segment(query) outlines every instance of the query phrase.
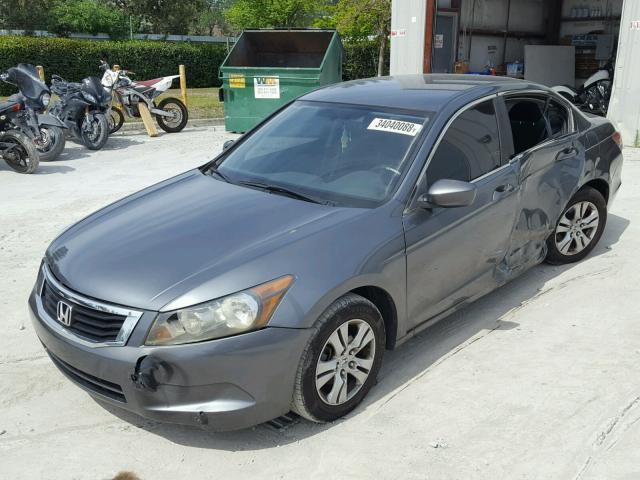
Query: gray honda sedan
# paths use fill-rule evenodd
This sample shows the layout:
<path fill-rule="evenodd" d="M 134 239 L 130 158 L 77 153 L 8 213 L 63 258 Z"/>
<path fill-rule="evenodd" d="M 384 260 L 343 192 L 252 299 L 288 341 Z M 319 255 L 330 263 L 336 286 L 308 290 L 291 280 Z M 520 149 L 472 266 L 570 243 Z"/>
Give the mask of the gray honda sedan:
<path fill-rule="evenodd" d="M 621 138 L 606 119 L 587 116 L 545 87 L 516 80 L 475 76 L 417 75 L 353 81 L 316 90 L 285 106 L 203 166 L 157 184 L 106 207 L 65 230 L 48 248 L 29 302 L 35 329 L 53 363 L 71 380 L 97 398 L 152 419 L 221 430 L 247 427 L 293 411 L 314 422 L 333 421 L 354 409 L 374 386 L 386 349 L 393 349 L 414 334 L 545 260 L 556 264 L 580 261 L 594 248 L 605 228 L 608 207 L 621 184 Z"/>

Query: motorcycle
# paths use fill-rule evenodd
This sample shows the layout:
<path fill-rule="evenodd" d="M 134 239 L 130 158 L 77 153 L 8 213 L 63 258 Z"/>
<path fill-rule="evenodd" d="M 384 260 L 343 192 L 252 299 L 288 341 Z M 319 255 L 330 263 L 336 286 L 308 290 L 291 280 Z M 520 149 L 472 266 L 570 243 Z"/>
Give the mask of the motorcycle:
<path fill-rule="evenodd" d="M 156 106 L 156 99 L 164 92 L 170 88 L 173 82 L 179 75 L 168 76 L 145 81 L 132 81 L 130 77 L 134 72 L 123 70 L 112 70 L 107 62 L 101 60 L 100 68 L 104 72 L 101 83 L 106 90 L 112 93 L 116 102 L 121 105 L 124 111 L 116 107 L 112 107 L 110 113 L 110 134 L 119 130 L 124 122 L 124 112 L 130 117 L 140 118 L 139 106 L 140 102 L 144 102 L 149 110 L 154 115 L 159 126 L 167 133 L 176 133 L 184 129 L 188 120 L 188 110 L 182 101 L 173 97 L 164 98 Z"/>
<path fill-rule="evenodd" d="M 19 88 L 19 93 L 12 95 L 8 98 L 0 120 L 0 133 L 9 130 L 17 130 L 27 137 L 35 145 L 40 161 L 52 161 L 63 151 L 65 144 L 64 124 L 54 117 L 50 115 L 42 113 L 49 103 L 51 96 L 51 91 L 39 77 L 34 65 L 20 64 L 9 69 L 0 76 L 0 80 Z"/>
<path fill-rule="evenodd" d="M 576 89 L 570 86 L 555 86 L 551 88 L 577 106 L 582 110 L 604 116 L 606 116 L 611 95 L 614 71 L 613 63 L 610 59 L 605 66 L 597 71 L 587 79 L 583 85 Z"/>
<path fill-rule="evenodd" d="M 58 75 L 52 75 L 51 90 L 58 95 L 59 101 L 50 108 L 50 113 L 59 119 L 68 127 L 71 134 L 79 140 L 90 150 L 98 150 L 103 147 L 109 137 L 109 127 L 107 115 L 112 99 L 111 95 L 102 86 L 99 79 L 95 77 L 84 78 L 81 83 L 68 82 Z"/>

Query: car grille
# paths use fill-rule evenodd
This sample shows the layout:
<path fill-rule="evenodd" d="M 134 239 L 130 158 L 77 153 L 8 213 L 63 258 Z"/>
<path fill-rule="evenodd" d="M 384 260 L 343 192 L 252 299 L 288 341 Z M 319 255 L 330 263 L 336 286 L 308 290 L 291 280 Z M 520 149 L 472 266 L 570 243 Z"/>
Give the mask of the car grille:
<path fill-rule="evenodd" d="M 123 315 L 105 312 L 93 309 L 80 305 L 61 296 L 46 280 L 41 293 L 43 308 L 52 319 L 57 319 L 57 312 L 58 302 L 62 301 L 72 307 L 71 318 L 71 324 L 67 328 L 79 336 L 94 342 L 106 342 L 115 341 L 119 333 L 121 328 L 127 317 Z"/>
<path fill-rule="evenodd" d="M 65 362 L 47 350 L 47 352 L 52 361 L 61 372 L 71 380 L 83 387 L 91 391 L 119 402 L 126 403 L 126 399 L 120 386 L 116 384 L 96 377 L 81 371 Z"/>

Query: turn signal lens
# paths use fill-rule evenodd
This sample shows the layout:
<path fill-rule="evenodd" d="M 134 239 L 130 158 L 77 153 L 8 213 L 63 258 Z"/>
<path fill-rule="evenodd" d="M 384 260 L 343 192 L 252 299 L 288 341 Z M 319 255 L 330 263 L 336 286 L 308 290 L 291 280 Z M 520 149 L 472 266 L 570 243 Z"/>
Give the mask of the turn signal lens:
<path fill-rule="evenodd" d="M 13 112 L 17 112 L 21 110 L 21 105 L 20 103 L 16 103 L 11 107 L 11 111 Z"/>

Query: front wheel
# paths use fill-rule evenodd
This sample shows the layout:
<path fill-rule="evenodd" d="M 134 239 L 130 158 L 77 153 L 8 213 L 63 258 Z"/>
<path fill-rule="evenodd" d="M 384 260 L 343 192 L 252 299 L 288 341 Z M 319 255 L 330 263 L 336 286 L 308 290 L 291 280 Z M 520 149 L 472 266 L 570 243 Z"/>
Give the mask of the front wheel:
<path fill-rule="evenodd" d="M 28 174 L 34 173 L 39 164 L 39 156 L 35 146 L 31 140 L 21 132 L 13 131 L 8 131 L 0 135 L 0 155 L 12 169 L 19 173 Z"/>
<path fill-rule="evenodd" d="M 98 150 L 102 148 L 108 139 L 109 131 L 109 125 L 106 116 L 102 113 L 94 113 L 87 116 L 85 115 L 80 126 L 81 141 L 89 150 Z"/>
<path fill-rule="evenodd" d="M 382 317 L 375 305 L 368 300 L 356 294 L 348 294 L 331 304 L 314 325 L 314 332 L 308 342 L 303 353 L 297 370 L 292 408 L 295 412 L 311 421 L 320 422 L 332 421 L 345 415 L 354 409 L 362 400 L 374 384 L 381 365 L 385 346 L 385 331 Z"/>
<path fill-rule="evenodd" d="M 184 129 L 188 120 L 188 111 L 183 102 L 175 98 L 165 98 L 159 103 L 158 108 L 166 112 L 171 114 L 171 116 L 166 116 L 156 115 L 156 119 L 160 127 L 165 131 L 169 133 L 177 133 Z"/>
<path fill-rule="evenodd" d="M 547 242 L 548 253 L 546 259 L 547 263 L 556 264 L 563 264 L 576 262 L 582 260 L 593 250 L 600 238 L 606 225 L 607 213 L 606 201 L 600 192 L 590 187 L 585 187 L 577 192 L 571 200 L 560 217 L 553 233 L 548 237 Z"/>
<path fill-rule="evenodd" d="M 39 155 L 40 161 L 47 162 L 55 160 L 64 149 L 66 142 L 66 136 L 64 131 L 62 128 L 55 126 L 40 126 L 40 140 L 35 142 Z"/>

